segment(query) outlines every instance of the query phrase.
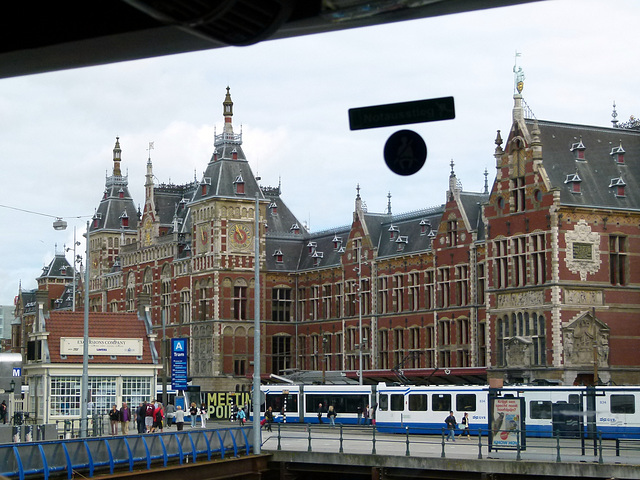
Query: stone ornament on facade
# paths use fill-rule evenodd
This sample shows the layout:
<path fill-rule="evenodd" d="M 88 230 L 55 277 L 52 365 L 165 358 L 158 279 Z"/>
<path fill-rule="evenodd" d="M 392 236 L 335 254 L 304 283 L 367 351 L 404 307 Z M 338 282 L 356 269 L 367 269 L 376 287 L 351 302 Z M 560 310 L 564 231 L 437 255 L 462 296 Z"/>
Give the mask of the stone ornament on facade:
<path fill-rule="evenodd" d="M 593 317 L 591 313 L 586 313 L 581 316 L 563 328 L 564 356 L 564 362 L 566 366 L 585 367 L 592 367 L 594 364 L 594 345 L 596 350 L 599 367 L 609 367 L 609 327 L 598 319 Z"/>
<path fill-rule="evenodd" d="M 596 232 L 592 232 L 591 228 L 585 220 L 581 219 L 576 224 L 573 231 L 565 233 L 566 253 L 565 261 L 568 269 L 573 273 L 579 273 L 581 281 L 586 281 L 588 274 L 595 274 L 600 268 L 601 263 L 600 256 L 600 235 Z"/>
<path fill-rule="evenodd" d="M 564 291 L 564 303 L 570 305 L 581 305 L 579 306 L 590 305 L 599 306 L 604 304 L 603 293 L 601 290 L 566 289 Z"/>
<path fill-rule="evenodd" d="M 528 338 L 516 336 L 505 341 L 505 355 L 506 363 L 510 368 L 517 367 L 530 367 L 532 363 L 531 358 L 532 341 Z"/>
<path fill-rule="evenodd" d="M 540 306 L 544 304 L 544 292 L 541 290 L 532 290 L 532 291 L 498 294 L 496 298 L 497 303 L 496 308 L 519 308 L 533 306 Z"/>

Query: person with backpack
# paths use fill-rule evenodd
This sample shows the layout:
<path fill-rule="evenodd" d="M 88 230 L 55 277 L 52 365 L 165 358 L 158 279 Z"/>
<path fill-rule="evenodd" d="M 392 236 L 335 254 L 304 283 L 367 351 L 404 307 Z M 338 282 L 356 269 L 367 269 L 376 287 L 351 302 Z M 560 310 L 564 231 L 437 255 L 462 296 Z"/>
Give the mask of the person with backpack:
<path fill-rule="evenodd" d="M 151 432 L 154 433 L 158 430 L 161 434 L 163 431 L 164 415 L 164 411 L 162 403 L 158 402 L 155 407 L 154 412 L 154 419 L 153 426 Z"/>
<path fill-rule="evenodd" d="M 238 422 L 242 425 L 244 425 L 246 420 L 246 414 L 243 408 L 240 408 L 237 412 L 237 416 Z"/>

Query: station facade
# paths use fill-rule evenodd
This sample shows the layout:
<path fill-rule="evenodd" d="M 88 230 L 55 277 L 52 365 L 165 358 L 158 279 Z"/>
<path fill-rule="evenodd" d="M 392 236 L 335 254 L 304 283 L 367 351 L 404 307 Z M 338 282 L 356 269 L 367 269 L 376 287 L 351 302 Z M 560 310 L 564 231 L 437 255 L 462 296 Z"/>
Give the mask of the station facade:
<path fill-rule="evenodd" d="M 453 162 L 441 205 L 425 207 L 416 199 L 416 211 L 392 215 L 390 201 L 386 212 L 369 213 L 357 185 L 350 226 L 310 233 L 283 200 L 281 188 L 260 186 L 242 150 L 242 135 L 233 129 L 233 104 L 228 87 L 223 104 L 224 129 L 215 135 L 213 152 L 201 179 L 181 185 L 155 183 L 152 160 L 148 158 L 143 210 L 137 210 L 121 171 L 122 153 L 118 138 L 113 151 L 113 169 L 89 227 L 90 311 L 107 315 L 146 313 L 156 338 L 189 338 L 189 380 L 205 391 L 249 391 L 253 365 L 255 263 L 260 265 L 261 374 L 266 382 L 271 374 L 292 377 L 313 371 L 317 381 L 341 379 L 367 383 L 398 381 L 429 384 L 508 383 L 545 384 L 639 384 L 640 362 L 635 352 L 640 336 L 640 268 L 634 267 L 640 255 L 640 130 L 631 123 L 600 127 L 537 120 L 526 114 L 521 93 L 514 94 L 513 120 L 507 134 L 497 133 L 494 148 L 495 178 L 490 184 L 486 170 L 483 192 L 463 191 Z M 59 292 L 49 291 L 52 308 L 69 308 Z M 33 334 L 23 316 L 21 340 Z"/>

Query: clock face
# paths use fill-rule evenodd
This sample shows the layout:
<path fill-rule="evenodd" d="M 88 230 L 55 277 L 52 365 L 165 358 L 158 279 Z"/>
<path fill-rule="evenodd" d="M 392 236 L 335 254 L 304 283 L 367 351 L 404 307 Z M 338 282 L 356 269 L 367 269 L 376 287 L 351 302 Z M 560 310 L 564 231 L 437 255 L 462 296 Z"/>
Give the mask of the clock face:
<path fill-rule="evenodd" d="M 235 224 L 230 226 L 230 232 L 229 232 L 232 243 L 238 246 L 244 246 L 248 245 L 251 239 L 252 232 L 250 228 L 245 225 L 241 224 Z"/>

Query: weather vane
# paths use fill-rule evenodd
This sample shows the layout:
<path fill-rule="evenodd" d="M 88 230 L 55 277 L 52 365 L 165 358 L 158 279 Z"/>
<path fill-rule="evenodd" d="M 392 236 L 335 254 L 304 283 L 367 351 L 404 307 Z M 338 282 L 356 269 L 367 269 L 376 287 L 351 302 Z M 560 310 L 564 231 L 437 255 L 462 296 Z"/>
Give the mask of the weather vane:
<path fill-rule="evenodd" d="M 515 87 L 518 93 L 521 94 L 524 84 L 525 76 L 522 67 L 517 67 L 517 59 L 522 54 L 516 51 L 515 54 L 515 59 L 514 64 L 513 71 L 515 75 Z"/>

